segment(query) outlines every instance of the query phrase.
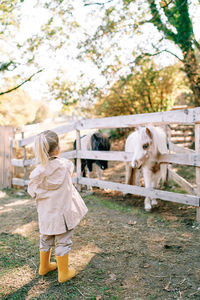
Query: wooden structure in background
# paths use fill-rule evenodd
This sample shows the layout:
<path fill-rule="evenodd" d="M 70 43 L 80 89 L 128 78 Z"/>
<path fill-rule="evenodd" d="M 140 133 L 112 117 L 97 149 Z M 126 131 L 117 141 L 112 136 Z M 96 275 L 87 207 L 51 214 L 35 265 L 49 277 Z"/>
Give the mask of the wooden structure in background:
<path fill-rule="evenodd" d="M 172 124 L 170 125 L 171 133 L 171 142 L 173 142 L 173 143 L 183 147 L 190 148 L 194 146 L 195 140 L 195 128 L 194 124 L 186 124 L 188 125 L 182 124 Z"/>
<path fill-rule="evenodd" d="M 13 156 L 12 152 L 13 150 L 12 143 L 14 136 L 14 128 L 10 126 L 0 126 L 0 188 L 7 188 L 11 187 L 13 174 L 12 176 L 13 168 L 11 162 L 12 156 Z"/>
<path fill-rule="evenodd" d="M 82 120 L 69 124 L 60 126 L 53 129 L 59 135 L 75 130 L 76 132 L 77 150 L 65 152 L 61 154 L 63 157 L 70 158 L 77 158 L 77 165 L 76 176 L 73 181 L 79 185 L 86 185 L 99 187 L 104 189 L 106 188 L 123 192 L 128 193 L 145 196 L 148 195 L 153 198 L 158 198 L 164 200 L 191 205 L 197 207 L 197 218 L 200 222 L 200 212 L 199 210 L 200 202 L 200 131 L 199 127 L 200 121 L 200 108 L 179 110 L 164 112 L 159 112 L 147 114 L 133 115 L 95 119 Z M 196 167 L 196 187 L 194 187 L 182 177 L 175 172 L 169 167 L 169 176 L 186 190 L 189 194 L 184 194 L 164 191 L 136 186 L 132 186 L 124 184 L 81 177 L 81 169 L 80 159 L 83 158 L 116 161 L 130 161 L 133 153 L 127 153 L 120 151 L 111 151 L 107 152 L 103 151 L 82 151 L 80 145 L 80 136 L 81 130 L 90 129 L 117 128 L 135 127 L 148 124 L 160 126 L 168 126 L 187 125 L 195 127 L 195 139 L 194 137 L 196 151 L 175 144 L 169 139 L 169 146 L 170 154 L 160 155 L 160 162 L 164 162 L 170 164 L 176 164 L 187 165 Z M 27 159 L 24 155 L 24 159 L 12 159 L 12 165 L 24 168 L 35 163 L 34 159 Z M 25 147 L 33 143 L 35 136 L 31 136 L 20 139 L 18 143 L 18 147 Z M 14 178 L 12 180 L 13 185 L 27 186 L 28 182 L 26 176 L 24 179 Z"/>

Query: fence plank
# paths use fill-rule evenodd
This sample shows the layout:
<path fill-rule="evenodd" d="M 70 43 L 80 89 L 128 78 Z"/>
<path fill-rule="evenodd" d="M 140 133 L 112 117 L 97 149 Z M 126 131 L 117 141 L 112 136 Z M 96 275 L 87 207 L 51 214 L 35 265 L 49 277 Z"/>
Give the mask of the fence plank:
<path fill-rule="evenodd" d="M 191 154 L 189 153 L 194 154 L 195 154 L 195 151 L 191 149 L 182 147 L 175 144 L 171 142 L 168 143 L 169 147 L 169 151 L 170 150 L 174 152 L 182 153 Z"/>
<path fill-rule="evenodd" d="M 132 152 L 114 151 L 83 151 L 79 150 L 81 151 L 77 151 L 77 157 L 80 158 L 104 160 L 113 161 L 122 161 L 126 162 L 127 161 L 131 161 L 133 154 Z M 194 154 L 190 153 L 192 154 L 164 154 L 159 156 L 159 162 L 167 163 L 180 164 L 194 166 L 200 166 L 200 154 Z"/>
<path fill-rule="evenodd" d="M 59 134 L 63 134 L 73 130 L 91 129 L 98 128 L 100 129 L 105 128 L 117 128 L 132 127 L 150 124 L 157 125 L 171 124 L 175 123 L 177 124 L 181 123 L 181 124 L 185 123 L 186 124 L 191 123 L 200 122 L 200 108 L 196 107 L 198 108 L 190 109 L 162 112 L 148 113 L 144 114 L 121 116 L 111 117 L 105 118 L 89 119 L 78 121 L 73 123 L 60 126 L 54 129 L 55 132 Z M 34 136 L 19 140 L 19 147 L 21 147 L 33 143 L 35 136 Z"/>
<path fill-rule="evenodd" d="M 18 186 L 23 186 L 23 187 L 28 185 L 29 180 L 25 180 L 20 178 L 12 178 L 12 184 Z"/>
<path fill-rule="evenodd" d="M 200 203 L 200 197 L 192 195 L 188 195 L 184 194 L 165 191 L 153 189 L 154 188 L 147 188 L 117 183 L 99 180 L 94 179 L 90 179 L 81 177 L 81 179 L 79 179 L 79 183 L 84 184 L 82 185 L 94 186 L 105 189 L 109 189 L 123 192 L 124 193 L 129 193 L 137 195 L 146 196 L 144 197 L 148 196 L 152 198 L 158 198 L 162 200 L 167 200 L 167 201 L 180 203 L 187 204 L 194 206 L 199 207 Z"/>
<path fill-rule="evenodd" d="M 131 161 L 133 154 L 132 152 L 116 151 L 87 151 L 79 150 L 75 151 L 65 152 L 61 156 L 68 158 L 73 158 L 77 157 L 79 159 L 83 158 L 88 159 L 100 160 L 117 161 L 125 161 L 123 162 Z M 166 154 L 160 155 L 159 160 L 159 162 L 166 163 L 180 164 L 194 166 L 200 166 L 200 154 L 196 154 L 190 153 L 192 154 Z M 22 164 L 21 160 L 13 159 L 11 164 L 18 166 L 25 166 L 33 164 L 36 162 L 32 159 L 24 161 L 24 164 Z"/>
<path fill-rule="evenodd" d="M 148 196 L 154 198 L 159 198 L 159 199 L 168 201 L 192 205 L 192 206 L 199 207 L 200 203 L 200 197 L 192 195 L 187 195 L 179 193 L 169 192 L 150 188 L 146 188 L 117 183 L 99 180 L 80 177 L 78 182 L 81 184 L 90 186 L 94 186 L 105 189 L 109 189 L 124 192 L 122 193 L 127 193 L 144 196 L 144 197 Z M 26 180 L 17 178 L 13 178 L 12 181 L 13 185 L 17 185 L 21 186 L 28 185 L 29 180 Z M 77 182 L 77 178 L 73 178 L 73 183 Z"/>
<path fill-rule="evenodd" d="M 68 159 L 72 159 L 76 157 L 76 150 L 71 150 L 73 151 L 64 152 L 60 153 L 60 156 Z"/>
<path fill-rule="evenodd" d="M 200 154 L 164 154 L 159 156 L 159 162 L 166 162 L 174 164 L 188 165 L 191 166 L 200 166 Z"/>
<path fill-rule="evenodd" d="M 74 122 L 74 123 L 64 125 L 54 128 L 53 131 L 55 132 L 59 135 L 64 134 L 68 132 L 72 131 L 76 129 L 76 123 L 78 122 Z M 25 146 L 29 144 L 33 143 L 36 136 L 36 135 L 29 137 L 19 140 L 18 143 L 19 147 Z"/>
<path fill-rule="evenodd" d="M 12 166 L 25 167 L 23 166 L 35 165 L 36 163 L 35 159 L 25 159 L 27 160 L 19 159 L 12 159 L 11 162 Z M 76 157 L 76 152 L 74 149 L 73 151 L 63 152 L 60 154 L 60 157 L 63 157 L 68 159 L 72 159 Z"/>
<path fill-rule="evenodd" d="M 196 108 L 192 109 L 178 110 L 175 111 L 159 112 L 142 114 L 111 117 L 100 119 L 93 119 L 78 121 L 77 124 L 77 129 L 82 130 L 80 129 L 103 128 L 114 128 L 131 127 L 145 125 L 149 124 L 156 125 L 172 124 L 174 123 L 178 124 L 200 122 L 200 108 Z"/>
<path fill-rule="evenodd" d="M 12 166 L 23 167 L 24 167 L 24 160 L 22 159 L 11 159 L 11 162 Z"/>
<path fill-rule="evenodd" d="M 23 187 L 28 185 L 29 181 L 30 180 L 26 180 L 19 178 L 12 178 L 12 184 L 18 186 L 23 186 Z M 77 183 L 77 178 L 75 177 L 73 177 L 72 180 L 73 183 Z"/>
<path fill-rule="evenodd" d="M 131 161 L 133 154 L 132 152 L 116 151 L 92 151 L 81 150 L 77 151 L 77 156 L 78 158 L 82 158 L 98 160 L 118 161 Z"/>

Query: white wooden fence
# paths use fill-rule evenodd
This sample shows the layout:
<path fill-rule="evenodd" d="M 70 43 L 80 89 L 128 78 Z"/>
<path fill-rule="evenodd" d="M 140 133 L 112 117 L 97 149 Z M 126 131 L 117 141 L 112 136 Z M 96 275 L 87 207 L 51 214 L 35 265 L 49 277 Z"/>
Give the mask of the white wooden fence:
<path fill-rule="evenodd" d="M 77 150 L 60 153 L 62 156 L 70 159 L 77 158 L 77 165 L 76 176 L 73 181 L 79 185 L 86 185 L 93 186 L 105 189 L 106 188 L 113 190 L 145 196 L 148 196 L 164 200 L 186 204 L 197 207 L 197 220 L 200 221 L 200 135 L 200 107 L 197 108 L 155 113 L 114 117 L 98 119 L 93 119 L 81 120 L 70 124 L 57 127 L 53 129 L 58 135 L 72 131 L 76 131 Z M 175 124 L 194 125 L 195 129 L 195 151 L 178 146 L 169 141 L 170 154 L 161 155 L 159 161 L 171 164 L 176 164 L 187 165 L 196 167 L 196 186 L 195 188 L 188 182 L 169 167 L 169 176 L 186 190 L 189 194 L 185 194 L 163 191 L 155 189 L 129 185 L 118 183 L 94 179 L 90 179 L 81 177 L 81 158 L 94 159 L 113 161 L 130 161 L 133 154 L 120 151 L 111 151 L 107 152 L 103 151 L 81 151 L 80 141 L 81 131 L 87 129 L 120 128 L 131 127 L 135 127 L 148 124 L 164 126 L 163 125 Z M 24 151 L 24 159 L 12 159 L 12 165 L 25 168 L 30 165 L 36 164 L 35 163 L 34 159 L 26 159 L 26 151 Z M 33 143 L 35 136 L 23 138 L 18 141 L 18 146 L 26 149 L 26 146 Z M 24 179 L 14 178 L 12 180 L 12 184 L 15 185 L 25 186 L 28 184 L 28 180 L 25 175 Z"/>
<path fill-rule="evenodd" d="M 12 170 L 11 159 L 13 155 L 12 156 L 12 151 L 11 142 L 14 137 L 14 131 L 13 127 L 9 126 L 0 126 L 0 187 L 5 188 L 7 188 L 11 186 L 12 176 Z"/>

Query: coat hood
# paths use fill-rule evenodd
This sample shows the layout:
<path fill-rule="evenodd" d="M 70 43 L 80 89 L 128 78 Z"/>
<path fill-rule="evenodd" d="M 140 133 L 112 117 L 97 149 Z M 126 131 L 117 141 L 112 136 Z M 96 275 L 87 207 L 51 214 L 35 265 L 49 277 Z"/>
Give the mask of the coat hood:
<path fill-rule="evenodd" d="M 73 169 L 74 167 L 72 162 L 66 159 L 62 158 L 56 158 L 54 159 L 49 161 L 48 165 L 44 166 L 40 165 L 33 170 L 30 175 L 30 179 L 32 183 L 36 187 L 44 189 L 53 190 L 58 188 L 62 185 L 65 178 L 67 172 L 69 172 L 69 175 L 72 175 Z"/>

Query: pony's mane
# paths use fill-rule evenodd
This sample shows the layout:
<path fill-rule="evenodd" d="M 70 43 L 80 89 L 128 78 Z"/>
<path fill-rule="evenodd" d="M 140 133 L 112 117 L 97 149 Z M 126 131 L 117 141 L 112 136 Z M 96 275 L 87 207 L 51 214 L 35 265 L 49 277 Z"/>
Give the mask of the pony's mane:
<path fill-rule="evenodd" d="M 148 127 L 151 132 L 153 137 L 153 141 L 154 145 L 157 149 L 156 149 L 159 154 L 164 154 L 168 153 L 167 144 L 167 139 L 166 135 L 164 131 L 161 127 L 157 127 L 151 126 L 152 127 Z M 164 163 L 160 165 L 161 177 L 163 184 L 166 180 L 167 172 L 167 164 Z"/>
<path fill-rule="evenodd" d="M 152 134 L 154 144 L 157 149 L 157 151 L 161 154 L 166 154 L 168 152 L 167 145 L 167 140 L 166 135 L 163 129 L 159 127 L 150 126 L 146 127 L 149 129 Z"/>

